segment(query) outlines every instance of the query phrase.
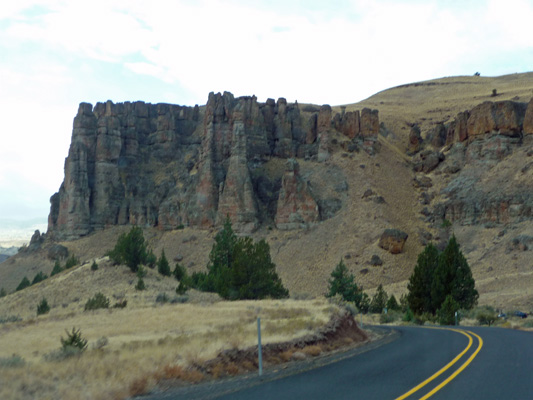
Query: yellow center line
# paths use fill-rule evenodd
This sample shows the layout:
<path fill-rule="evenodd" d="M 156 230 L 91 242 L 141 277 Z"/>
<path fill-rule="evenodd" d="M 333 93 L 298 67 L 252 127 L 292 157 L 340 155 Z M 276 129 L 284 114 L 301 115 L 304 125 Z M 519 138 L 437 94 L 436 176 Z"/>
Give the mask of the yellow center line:
<path fill-rule="evenodd" d="M 477 355 L 483 346 L 483 342 L 482 338 L 478 335 L 470 331 L 466 331 L 469 333 L 477 337 L 479 342 L 478 348 L 476 350 L 461 367 L 457 369 L 454 373 L 440 384 L 427 394 L 419 399 L 424 400 L 430 397 L 446 385 L 468 366 Z"/>
<path fill-rule="evenodd" d="M 433 329 L 438 329 L 449 330 L 457 332 L 462 334 L 468 337 L 469 341 L 468 345 L 466 346 L 464 350 L 460 353 L 450 362 L 434 374 L 421 383 L 410 390 L 404 394 L 394 400 L 402 400 L 408 397 L 419 390 L 426 385 L 435 379 L 450 368 L 469 350 L 472 345 L 473 341 L 472 337 L 463 331 L 455 329 L 447 328 L 430 328 Z"/>

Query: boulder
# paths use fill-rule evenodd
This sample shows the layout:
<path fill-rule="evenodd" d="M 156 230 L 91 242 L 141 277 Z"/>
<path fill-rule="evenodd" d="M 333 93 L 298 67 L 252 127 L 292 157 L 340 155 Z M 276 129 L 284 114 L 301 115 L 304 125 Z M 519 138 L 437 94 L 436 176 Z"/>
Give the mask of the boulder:
<path fill-rule="evenodd" d="M 379 247 L 390 252 L 392 254 L 398 254 L 402 252 L 405 243 L 408 237 L 408 234 L 400 230 L 396 229 L 386 229 L 382 234 L 379 241 Z"/>
<path fill-rule="evenodd" d="M 528 104 L 527 107 L 524 118 L 523 125 L 523 133 L 526 134 L 533 134 L 533 97 Z"/>

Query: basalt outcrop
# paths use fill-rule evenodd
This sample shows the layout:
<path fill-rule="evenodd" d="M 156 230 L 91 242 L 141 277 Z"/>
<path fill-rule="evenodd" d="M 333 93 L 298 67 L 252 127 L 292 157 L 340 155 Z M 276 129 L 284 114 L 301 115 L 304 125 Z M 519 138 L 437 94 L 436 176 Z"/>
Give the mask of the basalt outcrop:
<path fill-rule="evenodd" d="M 444 200 L 435 205 L 434 215 L 437 220 L 447 220 L 465 225 L 488 224 L 509 224 L 533 219 L 533 186 L 531 162 L 525 154 L 531 149 L 533 138 L 533 100 L 528 103 L 508 101 L 482 103 L 470 110 L 459 113 L 453 121 L 446 126 L 446 143 L 445 154 L 433 150 L 427 149 L 414 156 L 414 171 L 427 173 L 436 170 L 453 176 L 442 192 Z M 522 166 L 516 170 L 516 165 Z"/>
<path fill-rule="evenodd" d="M 321 198 L 320 191 L 312 193 L 307 182 L 301 176 L 298 162 L 292 162 L 284 173 L 271 173 L 270 164 L 291 159 L 306 160 L 313 163 L 327 161 L 331 156 L 334 135 L 342 135 L 348 139 L 369 142 L 375 141 L 379 130 L 378 111 L 367 109 L 334 115 L 330 106 L 307 106 L 300 110 L 298 103 L 289 103 L 283 98 L 259 103 L 255 96 L 235 98 L 231 93 L 210 93 L 207 105 L 190 107 L 167 104 L 152 104 L 141 102 L 81 104 L 74 120 L 71 144 L 65 163 L 65 178 L 58 192 L 52 196 L 47 233 L 56 240 L 73 239 L 108 226 L 134 224 L 144 226 L 156 226 L 166 231 L 184 226 L 208 228 L 219 224 L 226 216 L 230 217 L 237 231 L 252 232 L 263 224 L 276 224 L 283 229 L 306 227 L 331 216 L 330 207 L 320 208 L 341 199 Z"/>

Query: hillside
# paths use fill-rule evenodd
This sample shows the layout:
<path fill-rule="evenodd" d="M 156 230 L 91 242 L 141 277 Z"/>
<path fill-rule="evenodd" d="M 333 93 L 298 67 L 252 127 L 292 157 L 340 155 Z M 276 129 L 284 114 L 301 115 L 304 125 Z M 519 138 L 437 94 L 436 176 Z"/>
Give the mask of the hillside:
<path fill-rule="evenodd" d="M 204 269 L 216 230 L 217 212 L 230 214 L 241 231 L 268 240 L 279 274 L 292 295 L 324 293 L 331 270 L 342 258 L 361 284 L 371 291 L 381 282 L 390 294 L 402 295 L 419 253 L 428 240 L 441 242 L 454 232 L 471 266 L 481 295 L 480 303 L 505 308 L 533 309 L 533 274 L 530 263 L 532 242 L 532 175 L 533 135 L 525 128 L 524 113 L 533 92 L 533 73 L 494 77 L 454 77 L 404 85 L 381 92 L 359 103 L 329 108 L 323 106 L 258 103 L 252 98 L 234 99 L 227 94 L 211 97 L 206 107 L 176 110 L 184 115 L 183 120 L 154 108 L 155 131 L 146 139 L 156 153 L 134 153 L 144 161 L 157 154 L 161 161 L 184 148 L 178 158 L 159 163 L 147 161 L 142 170 L 126 169 L 108 153 L 115 148 L 100 141 L 93 146 L 106 149 L 96 165 L 104 171 L 111 182 L 124 182 L 126 195 L 119 186 L 95 188 L 93 204 L 80 198 L 87 189 L 63 186 L 51 211 L 52 223 L 46 243 L 53 237 L 83 260 L 101 257 L 128 226 L 107 227 L 113 221 L 145 224 L 145 234 L 157 255 L 164 248 L 169 259 L 178 259 L 192 271 Z M 30 280 L 40 269 L 49 273 L 53 265 L 44 248 L 30 254 L 13 256 L 0 266 L 0 282 L 11 291 L 26 274 Z M 475 130 L 499 109 L 500 105 L 517 111 L 518 130 L 490 129 L 484 134 Z M 392 254 L 377 245 L 386 228 L 396 228 L 409 234 L 402 253 Z M 468 110 L 471 120 L 472 133 L 467 140 L 445 137 L 452 124 L 459 124 L 458 114 Z M 96 107 L 96 127 L 106 123 L 108 133 L 121 114 L 109 103 Z M 66 173 L 71 177 L 78 173 L 77 159 L 90 156 L 81 151 L 89 139 L 73 142 Z M 363 129 L 363 109 L 379 111 L 379 136 L 374 128 Z M 173 144 L 172 121 L 187 127 L 190 136 Z M 87 106 L 80 107 L 75 130 L 83 126 L 82 119 L 92 117 Z M 413 124 L 420 128 L 420 148 L 412 151 Z M 494 102 L 494 111 L 487 113 L 478 106 L 485 101 Z M 294 220 L 282 219 L 286 209 L 299 216 Z M 208 131 L 215 135 L 210 143 L 200 140 Z M 145 151 L 140 141 L 127 151 Z M 370 265 L 374 254 L 383 261 L 382 265 Z M 269 106 L 273 111 L 271 129 L 266 117 Z M 452 223 L 451 229 L 440 228 L 444 219 Z M 434 132 L 442 125 L 442 144 Z M 86 214 L 67 214 L 67 206 Z M 297 167 L 286 163 L 291 156 L 297 159 Z M 280 205 L 280 193 L 288 193 L 285 203 Z M 149 207 L 138 199 L 150 198 Z M 175 208 L 163 199 L 174 199 Z M 365 111 L 367 119 L 377 114 Z M 232 138 L 228 144 L 223 141 L 224 136 Z M 433 156 L 436 165 L 427 166 Z M 495 125 L 504 123 L 494 117 Z M 243 121 L 238 131 L 236 121 Z"/>

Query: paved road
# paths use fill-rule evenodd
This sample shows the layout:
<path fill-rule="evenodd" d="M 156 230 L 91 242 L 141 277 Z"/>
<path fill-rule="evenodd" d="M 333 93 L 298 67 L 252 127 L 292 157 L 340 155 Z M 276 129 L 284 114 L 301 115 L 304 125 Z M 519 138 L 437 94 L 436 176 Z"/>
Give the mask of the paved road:
<path fill-rule="evenodd" d="M 331 399 L 396 400 L 428 399 L 437 400 L 465 399 L 472 400 L 499 400 L 503 399 L 533 400 L 533 333 L 499 328 L 459 328 L 460 332 L 451 330 L 416 327 L 394 327 L 401 333 L 397 339 L 384 345 L 343 360 L 297 374 L 265 382 L 254 381 L 254 386 L 217 397 L 221 389 L 226 392 L 233 386 L 204 385 L 191 390 L 160 393 L 147 396 L 147 400 L 193 399 L 204 398 L 226 400 L 252 399 L 257 400 Z M 441 374 L 420 388 L 424 381 L 443 370 Z"/>
<path fill-rule="evenodd" d="M 296 375 L 258 385 L 238 392 L 225 395 L 217 399 L 266 399 L 282 400 L 287 399 L 380 399 L 398 399 L 456 358 L 469 345 L 470 339 L 465 335 L 454 331 L 411 327 L 400 327 L 401 336 L 398 340 L 373 350 L 342 361 Z M 482 346 L 476 335 L 470 334 L 473 340 L 469 348 L 456 363 L 431 382 L 405 399 L 420 399 L 460 368 L 471 357 L 471 363 L 447 384 L 431 396 L 432 400 L 453 399 L 484 400 L 499 399 L 533 400 L 533 333 L 495 328 L 462 328 L 482 337 Z"/>

